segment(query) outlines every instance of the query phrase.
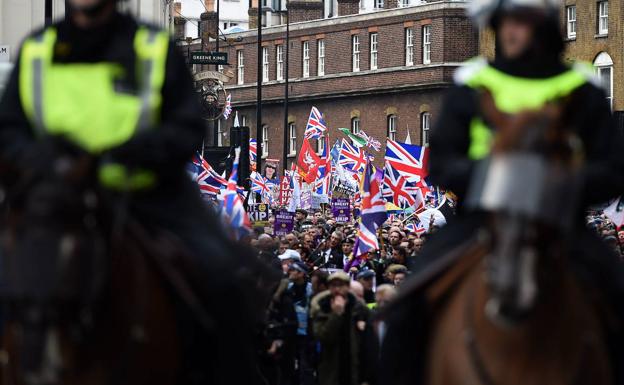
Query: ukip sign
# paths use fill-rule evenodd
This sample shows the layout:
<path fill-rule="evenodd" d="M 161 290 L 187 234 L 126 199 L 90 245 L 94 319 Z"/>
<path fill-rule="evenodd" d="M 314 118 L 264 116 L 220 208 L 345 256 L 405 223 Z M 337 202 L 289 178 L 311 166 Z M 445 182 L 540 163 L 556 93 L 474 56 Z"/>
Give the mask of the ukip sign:
<path fill-rule="evenodd" d="M 284 236 L 293 231 L 294 225 L 294 213 L 288 211 L 283 209 L 276 212 L 275 216 L 274 229 L 274 234 L 278 236 Z"/>
<path fill-rule="evenodd" d="M 350 220 L 350 202 L 348 198 L 333 198 L 332 201 L 332 210 L 334 218 L 337 223 L 348 223 Z"/>

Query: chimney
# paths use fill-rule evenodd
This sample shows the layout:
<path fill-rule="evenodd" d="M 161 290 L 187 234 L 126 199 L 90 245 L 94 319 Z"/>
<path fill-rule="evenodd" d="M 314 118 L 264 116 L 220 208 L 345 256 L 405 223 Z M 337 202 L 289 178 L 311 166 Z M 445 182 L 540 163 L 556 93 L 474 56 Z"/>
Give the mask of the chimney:
<path fill-rule="evenodd" d="M 256 8 L 250 8 L 248 9 L 249 23 L 248 21 L 249 26 L 249 30 L 253 30 L 258 28 L 258 9 Z"/>
<path fill-rule="evenodd" d="M 205 12 L 200 15 L 200 36 L 205 45 L 208 43 L 209 39 L 218 39 L 218 22 L 217 13 L 211 11 L 209 12 Z"/>
<path fill-rule="evenodd" d="M 386 9 L 390 9 L 397 8 L 399 4 L 399 0 L 385 0 L 384 4 L 384 8 Z"/>
<path fill-rule="evenodd" d="M 337 0 L 338 2 L 338 16 L 354 15 L 359 13 L 359 8 L 360 0 Z"/>
<path fill-rule="evenodd" d="M 186 21 L 181 16 L 181 3 L 177 2 L 174 5 L 174 38 L 176 41 L 181 40 L 185 38 L 185 25 Z"/>
<path fill-rule="evenodd" d="M 292 23 L 307 21 L 322 19 L 323 17 L 323 0 L 290 0 L 289 3 L 289 13 Z"/>

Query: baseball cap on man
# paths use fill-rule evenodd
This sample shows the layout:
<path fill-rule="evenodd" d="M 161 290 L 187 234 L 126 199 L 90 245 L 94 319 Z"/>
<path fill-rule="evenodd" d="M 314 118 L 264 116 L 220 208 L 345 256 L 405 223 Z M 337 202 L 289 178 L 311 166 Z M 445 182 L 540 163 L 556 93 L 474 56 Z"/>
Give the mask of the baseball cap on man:
<path fill-rule="evenodd" d="M 338 272 L 333 273 L 329 276 L 327 280 L 328 284 L 335 280 L 337 280 L 347 284 L 350 283 L 350 278 L 348 274 L 342 271 L 338 271 Z"/>
<path fill-rule="evenodd" d="M 281 261 L 288 260 L 296 260 L 300 261 L 301 257 L 299 253 L 295 250 L 290 249 L 286 249 L 284 253 L 278 256 L 278 257 Z"/>

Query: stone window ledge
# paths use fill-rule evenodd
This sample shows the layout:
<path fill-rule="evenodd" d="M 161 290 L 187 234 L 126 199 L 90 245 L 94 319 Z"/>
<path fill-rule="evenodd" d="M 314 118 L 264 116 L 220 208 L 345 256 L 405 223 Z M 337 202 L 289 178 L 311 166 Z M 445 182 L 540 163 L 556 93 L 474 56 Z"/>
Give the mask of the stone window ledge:
<path fill-rule="evenodd" d="M 608 34 L 595 34 L 594 37 L 595 39 L 606 38 L 608 37 Z"/>

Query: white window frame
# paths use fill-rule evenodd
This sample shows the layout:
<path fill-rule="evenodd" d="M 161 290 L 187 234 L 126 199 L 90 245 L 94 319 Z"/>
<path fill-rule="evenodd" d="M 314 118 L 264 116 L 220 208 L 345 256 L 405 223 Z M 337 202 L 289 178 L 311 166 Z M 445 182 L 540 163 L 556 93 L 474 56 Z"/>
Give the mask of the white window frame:
<path fill-rule="evenodd" d="M 237 84 L 240 85 L 244 84 L 244 77 L 245 73 L 244 68 L 244 51 L 242 50 L 238 50 L 237 53 Z"/>
<path fill-rule="evenodd" d="M 294 122 L 290 122 L 288 125 L 289 135 L 289 155 L 295 155 L 297 150 L 296 126 Z"/>
<path fill-rule="evenodd" d="M 389 115 L 387 119 L 388 131 L 388 138 L 392 140 L 396 140 L 397 128 L 397 116 L 393 114 L 394 115 Z"/>
<path fill-rule="evenodd" d="M 325 141 L 324 135 L 317 140 L 317 154 L 320 155 L 321 155 L 324 149 Z"/>
<path fill-rule="evenodd" d="M 429 146 L 430 124 L 431 124 L 431 114 L 428 112 L 423 112 L 421 115 L 421 145 L 427 147 Z"/>
<path fill-rule="evenodd" d="M 576 38 L 576 26 L 577 22 L 576 15 L 576 5 L 566 6 L 566 20 L 567 38 L 572 39 Z"/>
<path fill-rule="evenodd" d="M 378 33 L 371 33 L 370 36 L 370 70 L 374 70 L 378 69 Z"/>
<path fill-rule="evenodd" d="M 359 35 L 352 35 L 352 72 L 359 72 L 360 70 L 360 39 Z"/>
<path fill-rule="evenodd" d="M 302 44 L 302 78 L 306 78 L 310 77 L 310 58 L 309 41 L 303 41 Z"/>
<path fill-rule="evenodd" d="M 614 71 L 613 69 L 614 65 L 611 56 L 605 52 L 601 52 L 596 58 L 593 63 L 596 69 L 597 76 L 599 77 L 602 87 L 606 94 L 606 98 L 612 109 L 614 81 L 613 77 Z M 603 74 L 608 74 L 609 78 L 608 83 L 604 81 Z"/>
<path fill-rule="evenodd" d="M 399 0 L 399 6 L 402 7 L 408 7 L 410 4 L 410 0 Z"/>
<path fill-rule="evenodd" d="M 262 74 L 263 82 L 269 82 L 269 75 L 270 77 L 269 68 L 270 63 L 269 60 L 269 51 L 268 47 L 262 47 L 262 56 L 263 54 L 262 62 L 262 66 L 263 72 Z"/>
<path fill-rule="evenodd" d="M 318 39 L 317 42 L 317 76 L 324 76 L 325 74 L 325 40 L 323 39 Z"/>
<path fill-rule="evenodd" d="M 276 80 L 280 81 L 285 79 L 284 78 L 284 46 L 280 44 L 276 46 Z"/>
<path fill-rule="evenodd" d="M 384 7 L 384 0 L 373 0 L 374 2 L 374 9 L 383 9 Z"/>
<path fill-rule="evenodd" d="M 355 135 L 359 134 L 360 130 L 361 132 L 360 123 L 360 119 L 359 117 L 355 117 L 351 119 L 351 133 Z"/>
<path fill-rule="evenodd" d="M 269 151 L 269 134 L 268 125 L 263 125 L 262 130 L 262 158 L 264 158 L 268 157 Z"/>
<path fill-rule="evenodd" d="M 599 1 L 598 4 L 598 35 L 608 35 L 608 21 L 609 5 L 609 1 Z"/>
<path fill-rule="evenodd" d="M 245 127 L 247 126 L 247 116 L 245 115 L 239 115 L 240 122 L 240 126 Z"/>
<path fill-rule="evenodd" d="M 222 131 L 223 127 L 223 124 L 222 119 L 218 119 L 217 122 L 217 141 L 216 145 L 220 147 L 224 145 L 224 132 Z"/>
<path fill-rule="evenodd" d="M 422 36 L 423 50 L 422 54 L 423 64 L 431 64 L 431 25 L 423 25 L 422 28 Z"/>
<path fill-rule="evenodd" d="M 410 66 L 414 65 L 414 47 L 413 32 L 413 28 L 410 27 L 405 29 L 405 64 L 406 66 Z"/>

